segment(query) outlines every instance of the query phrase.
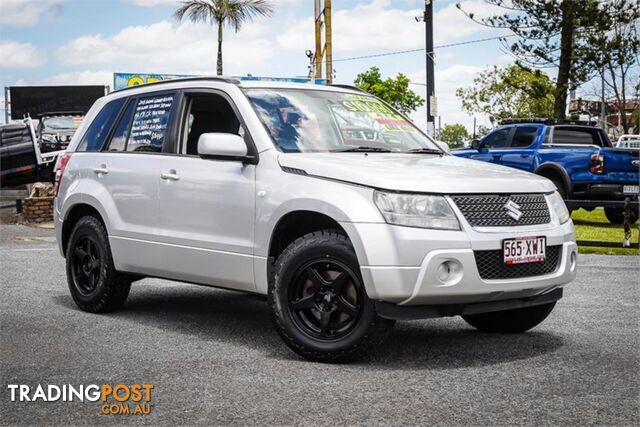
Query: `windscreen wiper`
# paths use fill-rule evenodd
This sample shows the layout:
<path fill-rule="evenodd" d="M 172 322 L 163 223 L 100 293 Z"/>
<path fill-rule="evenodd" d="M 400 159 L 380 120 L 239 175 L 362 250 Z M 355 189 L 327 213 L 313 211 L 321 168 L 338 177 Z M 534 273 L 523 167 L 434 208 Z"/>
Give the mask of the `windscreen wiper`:
<path fill-rule="evenodd" d="M 409 153 L 414 153 L 423 154 L 421 153 L 430 154 L 436 154 L 441 156 L 444 155 L 444 152 L 438 149 L 426 148 L 419 148 L 415 149 L 411 149 L 406 152 Z"/>
<path fill-rule="evenodd" d="M 329 150 L 332 152 L 391 152 L 391 150 L 387 148 L 367 146 L 355 146 L 351 147 L 347 147 Z"/>

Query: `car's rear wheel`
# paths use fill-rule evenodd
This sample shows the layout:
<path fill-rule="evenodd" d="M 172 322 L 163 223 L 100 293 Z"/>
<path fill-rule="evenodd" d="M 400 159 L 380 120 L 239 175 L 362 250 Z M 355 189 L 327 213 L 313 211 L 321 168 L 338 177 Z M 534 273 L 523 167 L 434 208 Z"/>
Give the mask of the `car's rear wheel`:
<path fill-rule="evenodd" d="M 329 362 L 342 361 L 362 357 L 373 347 L 381 343 L 386 337 L 394 322 L 380 318 L 376 313 L 374 304 L 367 296 L 362 280 L 356 255 L 348 238 L 339 232 L 326 230 L 310 233 L 296 240 L 285 249 L 276 261 L 270 283 L 269 298 L 277 330 L 287 345 L 297 353 L 308 359 Z"/>
<path fill-rule="evenodd" d="M 624 224 L 624 208 L 604 208 L 605 215 L 611 224 Z M 635 224 L 638 220 L 639 215 L 637 209 L 631 207 L 629 213 L 629 224 Z"/>
<path fill-rule="evenodd" d="M 66 261 L 67 279 L 70 292 L 77 306 L 82 310 L 95 313 L 113 311 L 123 305 L 129 293 L 132 280 L 129 276 L 120 273 L 115 270 L 106 230 L 101 221 L 92 216 L 85 216 L 77 222 L 71 234 L 66 250 Z"/>
<path fill-rule="evenodd" d="M 546 319 L 556 305 L 552 303 L 516 309 L 462 316 L 465 321 L 477 329 L 484 332 L 503 333 L 522 333 L 536 326 Z"/>

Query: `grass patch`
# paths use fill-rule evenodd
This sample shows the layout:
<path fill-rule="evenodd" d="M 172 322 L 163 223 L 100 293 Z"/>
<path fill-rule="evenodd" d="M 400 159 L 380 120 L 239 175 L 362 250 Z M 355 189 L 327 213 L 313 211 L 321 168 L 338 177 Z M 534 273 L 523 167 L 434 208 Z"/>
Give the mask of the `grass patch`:
<path fill-rule="evenodd" d="M 624 237 L 624 227 L 620 225 L 611 224 L 607 219 L 602 208 L 597 208 L 590 212 L 582 209 L 572 212 L 572 218 L 576 228 L 577 240 L 603 241 L 621 243 Z M 640 255 L 640 249 L 608 248 L 579 246 L 579 252 L 585 254 L 636 255 Z M 639 235 L 638 223 L 631 226 L 632 235 L 631 242 L 633 243 L 638 242 L 638 233 Z"/>

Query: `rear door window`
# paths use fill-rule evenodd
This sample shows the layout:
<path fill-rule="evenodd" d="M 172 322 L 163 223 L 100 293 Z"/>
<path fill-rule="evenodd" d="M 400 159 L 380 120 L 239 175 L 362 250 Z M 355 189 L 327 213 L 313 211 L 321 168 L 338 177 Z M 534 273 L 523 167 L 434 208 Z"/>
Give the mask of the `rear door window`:
<path fill-rule="evenodd" d="M 553 134 L 552 144 L 569 145 L 588 145 L 603 146 L 596 130 L 571 128 L 555 128 Z"/>
<path fill-rule="evenodd" d="M 534 142 L 536 138 L 538 129 L 537 127 L 529 126 L 520 126 L 516 128 L 512 141 L 511 147 L 518 148 L 525 148 L 531 146 Z"/>
<path fill-rule="evenodd" d="M 168 129 L 174 102 L 174 94 L 159 94 L 157 95 L 140 98 L 137 103 L 132 123 L 125 150 L 128 152 L 161 152 L 164 144 L 167 138 L 167 133 Z"/>
<path fill-rule="evenodd" d="M 122 106 L 126 100 L 126 98 L 121 98 L 110 102 L 104 106 L 100 112 L 96 116 L 89 126 L 82 139 L 76 151 L 82 151 L 93 152 L 101 150 Z"/>

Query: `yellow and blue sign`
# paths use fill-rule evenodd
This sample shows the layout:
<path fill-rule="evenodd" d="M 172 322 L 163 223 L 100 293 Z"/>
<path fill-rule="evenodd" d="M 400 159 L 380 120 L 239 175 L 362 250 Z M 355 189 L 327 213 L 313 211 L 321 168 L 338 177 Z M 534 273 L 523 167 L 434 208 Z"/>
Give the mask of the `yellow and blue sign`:
<path fill-rule="evenodd" d="M 126 73 L 114 73 L 114 90 L 118 90 L 130 87 L 166 80 L 189 77 L 198 77 L 193 75 L 165 74 Z M 233 76 L 231 77 L 243 81 L 273 81 L 282 82 L 305 83 L 309 83 L 311 79 L 302 77 L 270 77 L 252 76 Z M 326 85 L 326 79 L 316 79 L 314 84 Z"/>

